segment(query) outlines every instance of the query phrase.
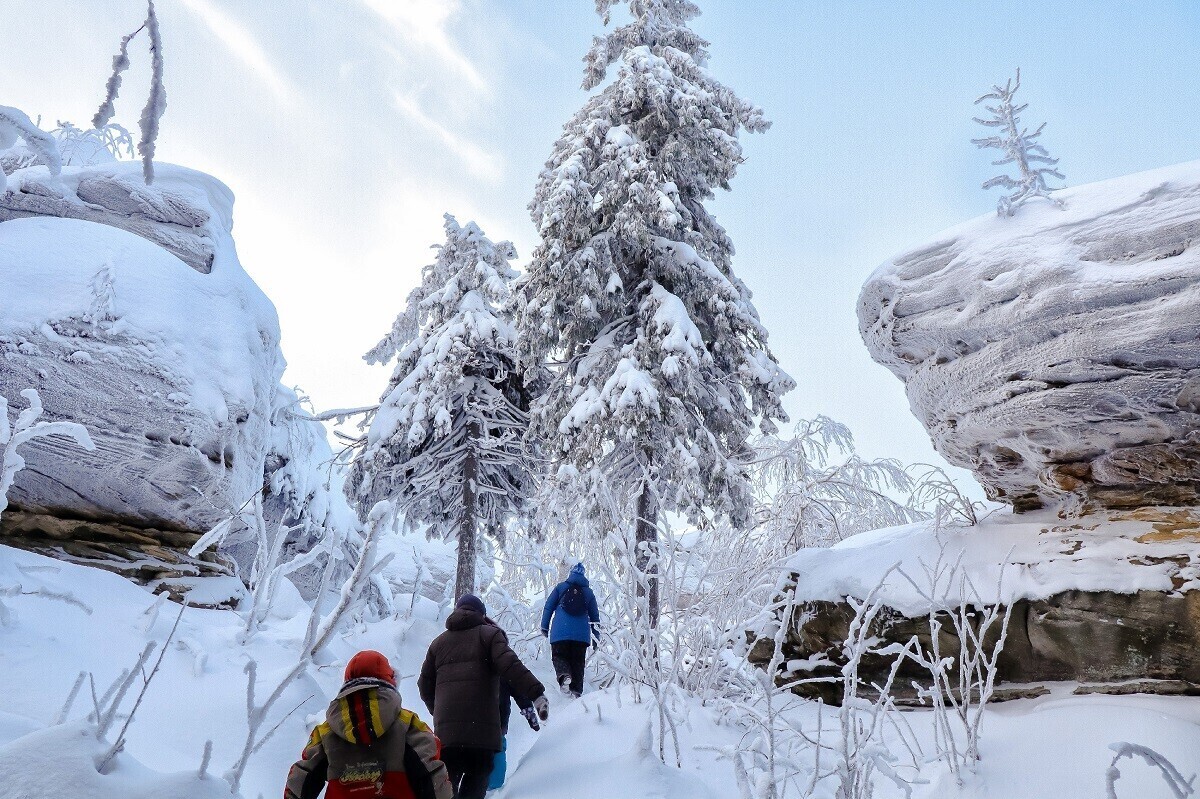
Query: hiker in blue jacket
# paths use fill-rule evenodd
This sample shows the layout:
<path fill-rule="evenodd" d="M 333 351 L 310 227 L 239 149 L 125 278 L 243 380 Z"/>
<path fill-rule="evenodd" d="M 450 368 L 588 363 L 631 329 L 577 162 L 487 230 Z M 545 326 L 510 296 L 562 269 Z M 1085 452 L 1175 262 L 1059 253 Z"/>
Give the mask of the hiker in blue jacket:
<path fill-rule="evenodd" d="M 554 667 L 562 693 L 580 697 L 583 691 L 585 665 L 588 643 L 598 647 L 599 613 L 595 596 L 588 582 L 583 564 L 579 563 L 571 569 L 568 579 L 557 585 L 546 600 L 541 622 L 542 634 L 549 637 Z"/>

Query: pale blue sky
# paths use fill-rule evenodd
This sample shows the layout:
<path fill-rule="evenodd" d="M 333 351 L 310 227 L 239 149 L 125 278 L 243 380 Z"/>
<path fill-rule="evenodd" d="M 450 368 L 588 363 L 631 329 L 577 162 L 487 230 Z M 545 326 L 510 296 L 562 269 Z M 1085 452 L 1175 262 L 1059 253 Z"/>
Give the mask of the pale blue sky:
<path fill-rule="evenodd" d="M 871 362 L 857 335 L 854 307 L 859 285 L 880 262 L 951 225 L 994 209 L 995 198 L 978 187 L 992 172 L 988 154 L 971 146 L 973 99 L 1021 66 L 1027 122 L 1048 122 L 1044 139 L 1072 185 L 1196 158 L 1200 76 L 1196 55 L 1200 13 L 1194 0 L 1127 2 L 806 2 L 775 0 L 699 0 L 704 13 L 694 27 L 711 41 L 713 74 L 764 108 L 775 125 L 767 134 L 745 138 L 747 164 L 715 209 L 737 245 L 736 269 L 754 291 L 778 357 L 800 384 L 786 404 L 794 416 L 827 413 L 851 425 L 864 452 L 915 461 L 934 458 L 924 432 L 910 414 L 899 381 Z M 590 0 L 161 0 L 169 101 L 159 157 L 214 173 L 237 192 L 236 231 L 242 261 L 279 307 L 290 380 L 310 391 L 320 409 L 375 401 L 388 374 L 358 358 L 385 331 L 438 239 L 442 211 L 477 219 L 491 237 L 513 239 L 523 260 L 533 248 L 534 230 L 525 210 L 536 175 L 564 121 L 583 101 L 580 58 L 601 25 Z M 6 25 L 0 56 L 0 104 L 17 105 L 33 115 L 82 123 L 95 111 L 116 43 L 143 16 L 141 0 L 4 0 Z M 137 47 L 117 119 L 132 128 L 143 99 L 145 52 Z"/>

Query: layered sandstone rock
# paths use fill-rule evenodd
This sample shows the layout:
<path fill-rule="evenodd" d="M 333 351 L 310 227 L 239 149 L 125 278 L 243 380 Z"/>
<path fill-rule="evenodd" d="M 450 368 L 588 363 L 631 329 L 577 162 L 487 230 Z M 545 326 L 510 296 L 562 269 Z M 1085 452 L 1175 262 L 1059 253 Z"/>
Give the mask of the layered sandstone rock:
<path fill-rule="evenodd" d="M 958 577 L 965 574 L 973 588 L 964 599 L 973 610 L 988 605 L 1013 608 L 999 662 L 1000 697 L 1016 698 L 1040 692 L 1042 682 L 1077 681 L 1084 693 L 1128 690 L 1143 693 L 1200 694 L 1200 524 L 1200 511 L 1193 509 L 1147 508 L 1130 512 L 1109 511 L 1066 522 L 1045 511 L 1023 514 L 998 513 L 975 528 L 939 529 L 928 523 L 861 534 L 827 550 L 804 550 L 790 563 L 794 571 L 782 590 L 795 592 L 797 606 L 789 620 L 783 652 L 787 666 L 777 679 L 788 682 L 825 676 L 833 679 L 800 684 L 797 693 L 840 702 L 840 670 L 845 661 L 844 645 L 855 612 L 847 596 L 862 600 L 877 587 L 883 606 L 871 630 L 876 653 L 862 659 L 861 676 L 868 682 L 883 682 L 897 649 L 915 639 L 925 652 L 931 645 L 930 609 L 939 621 L 941 653 L 957 656 L 960 643 L 945 610 L 963 598 Z M 913 683 L 928 684 L 928 673 L 912 661 L 904 663 L 895 693 L 904 700 L 917 701 Z M 752 647 L 751 660 L 765 666 L 774 654 L 772 641 L 763 637 Z M 999 623 L 991 627 L 984 646 L 994 647 L 1001 629 Z M 931 589 L 930 573 L 942 569 L 939 588 Z"/>
<path fill-rule="evenodd" d="M 107 568 L 177 596 L 202 575 L 248 574 L 257 546 L 248 529 L 234 529 L 219 554 L 187 555 L 200 535 L 246 506 L 263 489 L 266 523 L 292 526 L 287 549 L 306 552 L 333 529 L 343 538 L 355 527 L 354 517 L 324 464 L 331 458 L 323 426 L 307 417 L 293 392 L 279 385 L 284 366 L 276 309 L 239 264 L 231 234 L 233 194 L 219 181 L 191 170 L 159 163 L 153 188 L 141 183 L 140 164 L 111 162 L 89 167 L 66 167 L 59 177 L 36 165 L 14 170 L 0 196 L 0 394 L 8 398 L 12 415 L 23 411 L 22 389 L 37 389 L 45 409 L 42 419 L 80 422 L 97 446 L 91 453 L 58 436 L 33 439 L 20 451 L 26 462 L 9 494 L 10 509 L 0 517 L 0 542 Z"/>

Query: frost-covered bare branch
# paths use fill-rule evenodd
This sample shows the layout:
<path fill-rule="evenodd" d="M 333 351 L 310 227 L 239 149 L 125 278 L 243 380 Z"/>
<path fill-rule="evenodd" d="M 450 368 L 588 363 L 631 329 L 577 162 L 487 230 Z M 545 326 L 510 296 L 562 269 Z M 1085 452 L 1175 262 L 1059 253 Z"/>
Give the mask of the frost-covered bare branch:
<path fill-rule="evenodd" d="M 86 450 L 94 451 L 95 447 L 85 427 L 74 422 L 53 422 L 37 421 L 44 411 L 37 390 L 30 388 L 20 392 L 28 404 L 28 408 L 19 414 L 14 423 L 10 423 L 8 416 L 8 402 L 0 395 L 0 515 L 6 510 L 8 504 L 7 493 L 15 481 L 17 475 L 27 464 L 18 451 L 23 445 L 36 438 L 56 435 L 69 437 Z"/>
<path fill-rule="evenodd" d="M 148 8 L 146 26 L 150 41 L 151 63 L 151 84 L 147 101 L 139 119 L 139 128 L 141 135 L 138 145 L 138 151 L 143 160 L 143 171 L 145 182 L 148 186 L 154 182 L 154 171 L 153 160 L 156 150 L 156 143 L 160 128 L 161 119 L 166 109 L 166 93 L 163 84 L 163 75 L 164 65 L 160 27 L 153 0 L 148 0 Z"/>
<path fill-rule="evenodd" d="M 898 461 L 887 459 L 867 461 L 857 456 L 849 428 L 825 416 L 798 422 L 790 439 L 767 435 L 753 442 L 754 454 L 749 466 L 755 498 L 755 524 L 773 543 L 779 557 L 806 546 L 826 546 L 860 532 L 914 522 L 929 517 L 920 504 L 908 499 L 918 485 Z"/>
<path fill-rule="evenodd" d="M 381 501 L 374 506 L 368 516 L 366 532 L 357 563 L 343 586 L 337 603 L 312 637 L 311 643 L 307 642 L 309 656 L 315 655 L 327 645 L 344 617 L 352 609 L 374 572 L 385 567 L 395 554 L 390 553 L 376 563 L 375 552 L 379 540 L 386 529 L 390 528 L 393 522 L 394 507 L 386 501 Z"/>
<path fill-rule="evenodd" d="M 142 686 L 126 719 L 110 748 L 100 759 L 97 763 L 97 770 L 101 773 L 107 773 L 108 765 L 117 754 L 124 749 L 126 741 L 125 735 L 132 722 L 149 686 L 160 667 L 170 644 L 176 633 L 184 612 L 187 608 L 186 601 L 181 607 L 174 624 L 162 646 L 158 657 L 149 674 L 144 677 Z M 144 654 L 130 676 L 141 672 L 141 667 L 147 658 Z M 122 691 L 114 702 L 113 713 L 123 697 Z M 106 728 L 106 724 L 102 721 L 101 728 Z M 147 651 L 152 647 L 151 643 Z"/>
<path fill-rule="evenodd" d="M 935 562 L 919 560 L 924 575 L 916 577 L 900 571 L 929 607 L 927 616 L 930 642 L 927 648 L 913 642 L 906 655 L 929 672 L 931 683 L 929 690 L 918 687 L 920 695 L 931 702 L 934 716 L 934 734 L 939 756 L 960 783 L 965 770 L 974 770 L 979 759 L 979 743 L 984 712 L 993 694 L 1013 609 L 1013 602 L 985 603 L 969 575 L 961 566 L 961 559 L 950 562 L 944 543 Z M 943 632 L 948 632 L 958 643 L 958 653 L 942 653 Z M 996 596 L 1003 597 L 1004 575 L 1009 558 L 1005 558 L 997 575 Z"/>
<path fill-rule="evenodd" d="M 1118 799 L 1115 784 L 1122 774 L 1116 766 L 1122 758 L 1132 759 L 1136 756 L 1142 758 L 1149 766 L 1157 768 L 1168 788 L 1176 799 L 1185 799 L 1195 793 L 1194 783 L 1196 775 L 1185 779 L 1171 761 L 1156 751 L 1142 745 L 1125 742 L 1110 743 L 1109 749 L 1116 753 L 1106 773 L 1106 799 Z"/>
<path fill-rule="evenodd" d="M 163 83 L 164 63 L 160 23 L 153 0 L 147 0 L 147 15 L 141 26 L 122 38 L 117 54 L 113 58 L 111 74 L 106 83 L 105 96 L 92 122 L 94 130 L 103 131 L 109 126 L 115 114 L 115 102 L 119 94 L 124 74 L 131 65 L 128 51 L 129 43 L 144 29 L 147 33 L 151 58 L 150 73 L 150 86 L 146 103 L 139 117 L 140 136 L 137 149 L 143 160 L 143 174 L 146 185 L 151 185 L 155 178 L 153 161 L 162 118 L 166 109 L 166 91 Z"/>
<path fill-rule="evenodd" d="M 118 97 L 124 73 L 130 66 L 130 60 L 128 54 L 128 44 L 147 26 L 144 21 L 141 26 L 122 38 L 118 52 L 113 58 L 112 65 L 112 71 L 106 83 L 105 97 L 93 119 L 92 123 L 93 129 L 99 130 L 110 124 L 115 114 L 115 101 Z"/>

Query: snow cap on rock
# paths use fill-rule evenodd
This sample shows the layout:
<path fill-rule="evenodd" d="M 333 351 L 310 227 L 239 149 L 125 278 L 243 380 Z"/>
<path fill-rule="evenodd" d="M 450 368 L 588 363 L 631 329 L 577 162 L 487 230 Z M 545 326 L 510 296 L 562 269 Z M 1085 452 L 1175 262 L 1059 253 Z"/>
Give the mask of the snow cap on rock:
<path fill-rule="evenodd" d="M 486 616 L 486 608 L 482 600 L 478 597 L 472 594 L 465 594 L 456 602 L 456 608 L 464 608 L 475 611 Z"/>
<path fill-rule="evenodd" d="M 386 656 L 375 650 L 363 650 L 354 655 L 347 664 L 344 676 L 345 681 L 360 678 L 373 678 L 382 680 L 394 686 L 396 685 L 396 679 L 395 672 Z"/>

